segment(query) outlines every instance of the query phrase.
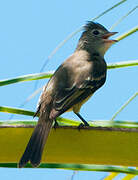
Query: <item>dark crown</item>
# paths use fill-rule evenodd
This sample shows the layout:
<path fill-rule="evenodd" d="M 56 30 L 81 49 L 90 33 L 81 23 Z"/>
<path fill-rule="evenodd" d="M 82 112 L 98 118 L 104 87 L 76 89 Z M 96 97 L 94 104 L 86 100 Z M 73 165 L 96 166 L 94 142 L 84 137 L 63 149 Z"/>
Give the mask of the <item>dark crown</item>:
<path fill-rule="evenodd" d="M 105 27 L 98 23 L 96 23 L 92 21 L 88 21 L 88 22 L 84 27 L 85 31 L 89 31 L 93 29 L 101 29 L 105 31 L 108 31 Z"/>

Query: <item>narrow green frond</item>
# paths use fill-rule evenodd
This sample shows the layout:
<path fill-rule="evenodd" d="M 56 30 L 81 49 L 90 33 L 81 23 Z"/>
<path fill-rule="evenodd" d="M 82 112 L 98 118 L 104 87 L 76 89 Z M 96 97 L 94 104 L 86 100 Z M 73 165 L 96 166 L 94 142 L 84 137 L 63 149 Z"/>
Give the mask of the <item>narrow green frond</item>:
<path fill-rule="evenodd" d="M 135 27 L 128 31 L 124 33 L 115 39 L 118 41 L 119 41 L 129 36 L 138 31 L 138 26 Z"/>
<path fill-rule="evenodd" d="M 112 115 L 111 121 L 113 121 L 120 112 L 133 100 L 138 94 L 138 92 L 137 92 L 125 102 L 113 116 Z"/>
<path fill-rule="evenodd" d="M 116 22 L 111 26 L 110 31 L 112 30 L 119 24 L 128 16 L 138 8 L 138 6 L 135 7 L 129 11 Z"/>
<path fill-rule="evenodd" d="M 53 72 L 54 71 L 49 71 L 51 72 L 41 73 L 31 74 L 17 77 L 15 78 L 3 80 L 0 80 L 0 86 L 3 86 L 16 83 L 20 82 L 29 81 L 36 80 L 40 79 L 49 78 L 52 76 Z"/>
<path fill-rule="evenodd" d="M 0 106 L 0 112 L 10 113 L 14 114 L 25 115 L 30 116 L 34 116 L 35 113 L 34 112 L 22 109 L 9 107 Z"/>
<path fill-rule="evenodd" d="M 64 169 L 71 170 L 88 171 L 93 171 L 110 172 L 118 172 L 122 173 L 133 174 L 138 175 L 138 170 L 137 170 L 133 168 L 122 167 L 114 166 L 98 165 L 94 165 L 78 164 L 51 164 L 53 163 L 46 164 L 42 163 L 39 167 L 40 168 L 51 168 Z M 0 163 L 0 167 L 17 168 L 17 163 Z M 27 164 L 26 168 L 30 168 L 33 167 L 29 164 Z"/>
<path fill-rule="evenodd" d="M 126 1 L 128 0 L 122 0 L 120 1 L 116 4 L 111 7 L 100 14 L 91 20 L 94 21 L 101 17 L 112 10 L 120 5 Z"/>
<path fill-rule="evenodd" d="M 53 75 L 54 71 L 49 71 L 51 72 L 42 73 L 32 74 L 21 76 L 14 78 L 4 80 L 0 80 L 0 86 L 3 86 L 12 84 L 20 82 L 29 81 L 36 80 L 40 79 L 49 78 Z M 108 65 L 108 69 L 120 68 L 125 67 L 134 66 L 138 66 L 138 60 L 131 60 L 129 61 L 125 61 L 114 63 L 109 63 Z"/>
<path fill-rule="evenodd" d="M 109 127 L 126 128 L 138 128 L 138 122 L 122 121 L 118 121 L 102 120 L 97 120 L 95 121 L 89 121 L 89 124 L 94 127 Z M 21 115 L 34 116 L 35 112 L 22 109 L 18 108 L 8 107 L 0 106 L 0 112 L 16 114 Z M 74 126 L 78 126 L 80 123 L 80 121 L 73 120 L 65 118 L 59 117 L 57 119 L 59 123 L 59 125 Z M 7 121 L 7 125 L 9 122 L 10 121 Z M 3 122 L 6 123 L 6 121 Z M 12 122 L 11 120 L 10 122 Z M 34 120 L 33 121 L 34 123 Z M 15 121 L 14 122 L 15 124 Z"/>
<path fill-rule="evenodd" d="M 108 69 L 122 68 L 127 67 L 134 66 L 138 66 L 138 60 L 131 60 L 129 61 L 123 61 L 119 62 L 111 63 L 108 64 Z"/>

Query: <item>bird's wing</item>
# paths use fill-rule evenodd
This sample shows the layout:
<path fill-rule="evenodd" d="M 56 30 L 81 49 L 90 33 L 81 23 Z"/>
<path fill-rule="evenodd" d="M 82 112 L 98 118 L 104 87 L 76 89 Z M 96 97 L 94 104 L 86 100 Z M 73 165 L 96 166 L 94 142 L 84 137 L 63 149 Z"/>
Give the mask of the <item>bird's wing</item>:
<path fill-rule="evenodd" d="M 48 98 L 51 97 L 52 104 L 50 105 L 51 107 L 50 118 L 55 118 L 71 108 L 76 104 L 80 103 L 82 101 L 92 94 L 99 88 L 104 84 L 106 77 L 106 68 L 103 70 L 101 62 L 97 60 L 89 62 L 90 61 L 86 61 L 87 55 L 83 60 L 83 56 L 79 57 L 74 55 L 75 56 L 72 56 L 61 65 L 56 71 L 48 83 L 43 92 L 40 98 L 40 102 L 39 104 L 37 113 L 41 111 L 44 111 L 46 106 L 50 103 L 48 103 Z M 75 59 L 77 58 L 82 58 L 81 60 Z"/>
<path fill-rule="evenodd" d="M 53 107 L 54 111 L 50 113 L 52 114 L 53 113 L 57 114 L 57 116 L 63 113 L 69 109 L 74 105 L 79 103 L 88 97 L 92 94 L 99 88 L 104 84 L 106 76 L 106 74 L 104 74 L 97 79 L 93 78 L 95 77 L 90 76 L 83 80 L 81 78 L 79 81 L 72 85 L 72 87 L 63 89 L 59 92 L 56 95 L 53 102 Z M 52 116 L 54 116 L 53 114 Z"/>

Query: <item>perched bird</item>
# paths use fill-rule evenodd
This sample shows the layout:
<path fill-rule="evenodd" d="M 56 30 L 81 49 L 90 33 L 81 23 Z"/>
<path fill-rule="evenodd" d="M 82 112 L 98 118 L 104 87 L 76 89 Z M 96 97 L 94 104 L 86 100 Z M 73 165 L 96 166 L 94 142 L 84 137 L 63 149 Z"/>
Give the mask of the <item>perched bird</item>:
<path fill-rule="evenodd" d="M 38 122 L 34 130 L 24 153 L 20 160 L 19 165 L 20 168 L 25 166 L 29 160 L 33 167 L 37 167 L 40 163 L 44 147 L 49 134 L 52 127 L 53 122 L 55 121 L 55 127 L 57 124 L 56 118 L 65 112 L 72 110 L 82 121 L 84 126 L 90 126 L 83 118 L 79 113 L 81 106 L 92 96 L 94 92 L 98 89 L 105 83 L 106 77 L 107 67 L 106 63 L 104 59 L 104 55 L 108 48 L 117 40 L 109 40 L 108 38 L 117 32 L 109 32 L 105 27 L 98 23 L 96 23 L 89 21 L 84 27 L 84 31 L 81 36 L 75 51 L 68 59 L 61 64 L 49 81 L 45 87 L 40 98 L 38 108 L 36 114 L 40 114 Z M 83 126 L 81 124 L 79 127 Z"/>

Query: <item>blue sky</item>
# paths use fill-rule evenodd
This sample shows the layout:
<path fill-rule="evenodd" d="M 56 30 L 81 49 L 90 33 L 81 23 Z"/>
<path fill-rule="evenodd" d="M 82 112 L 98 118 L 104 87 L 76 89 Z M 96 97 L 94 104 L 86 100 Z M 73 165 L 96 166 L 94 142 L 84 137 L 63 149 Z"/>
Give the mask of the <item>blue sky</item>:
<path fill-rule="evenodd" d="M 12 78 L 17 76 L 39 72 L 43 64 L 53 49 L 68 35 L 83 25 L 94 17 L 113 5 L 119 1 L 115 0 L 107 0 L 103 1 L 99 0 L 73 1 L 62 1 L 28 0 L 5 0 L 0 2 L 0 60 L 0 65 L 1 69 L 0 74 L 0 79 Z M 131 67 L 121 69 L 109 70 L 106 83 L 101 89 L 96 92 L 89 102 L 82 108 L 81 113 L 86 120 L 109 120 L 118 108 L 131 96 L 138 91 L 137 79 L 138 75 L 138 67 Z M 38 170 L 24 169 L 20 170 L 16 169 L 0 169 L 1 178 L 8 180 L 13 178 L 18 179 L 25 180 L 26 178 L 35 180 L 39 178 L 44 179 L 67 179 L 72 175 L 72 171 L 58 170 Z M 136 33 L 131 36 L 117 43 L 106 53 L 105 58 L 107 63 L 138 59 L 138 55 L 137 51 L 138 43 L 138 34 Z M 30 94 L 34 92 L 34 82 L 27 82 L 1 87 L 1 106 L 6 106 L 19 107 Z M 55 70 L 74 50 L 81 33 L 81 31 L 63 46 L 53 57 L 46 66 L 45 71 Z M 138 0 L 129 0 L 123 4 L 96 21 L 102 24 L 107 28 L 110 28 L 117 20 L 128 12 L 128 11 L 136 6 Z M 138 104 L 137 97 L 127 108 L 123 110 L 117 118 L 117 120 L 125 120 L 136 121 L 138 118 L 138 113 L 136 108 Z M 118 36 L 137 25 L 138 14 L 136 9 L 136 11 L 119 24 L 113 31 L 118 31 Z M 109 173 L 85 172 L 79 172 L 74 179 L 88 179 L 92 178 L 97 180 Z M 39 95 L 38 95 L 25 106 L 26 109 L 35 111 Z M 9 114 L 0 113 L 0 120 L 8 120 L 10 116 Z M 67 113 L 62 117 L 68 117 L 74 119 L 78 118 L 72 113 Z M 18 116 L 14 116 L 14 119 L 33 119 L 30 117 Z M 44 85 L 48 80 L 41 80 L 38 85 L 39 88 Z"/>

